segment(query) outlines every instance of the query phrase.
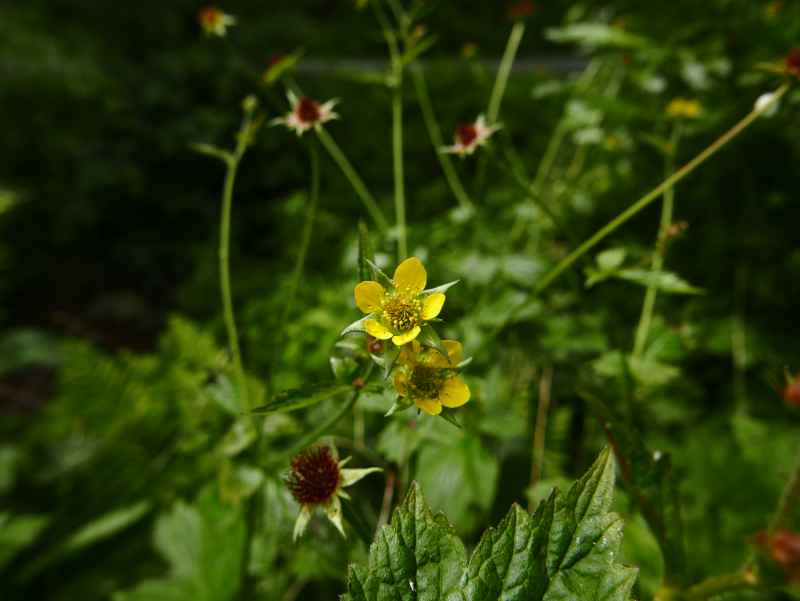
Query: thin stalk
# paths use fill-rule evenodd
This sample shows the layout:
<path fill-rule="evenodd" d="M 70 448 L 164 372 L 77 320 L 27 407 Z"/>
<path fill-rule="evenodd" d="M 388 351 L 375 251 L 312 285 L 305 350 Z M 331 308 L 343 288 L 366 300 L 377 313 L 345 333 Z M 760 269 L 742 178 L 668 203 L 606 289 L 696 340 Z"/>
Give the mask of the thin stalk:
<path fill-rule="evenodd" d="M 320 140 L 346 177 L 372 217 L 381 233 L 385 235 L 388 230 L 388 224 L 384 216 L 377 203 L 349 161 L 336 143 L 327 131 L 323 128 L 314 129 Z"/>
<path fill-rule="evenodd" d="M 320 126 L 314 128 L 315 132 L 320 140 L 346 177 L 372 217 L 381 233 L 385 235 L 388 230 L 388 223 L 374 198 L 347 158 L 325 128 Z M 286 86 L 299 97 L 304 96 L 300 88 L 290 76 L 286 75 L 283 79 Z"/>
<path fill-rule="evenodd" d="M 769 103 L 755 109 L 686 165 L 665 181 L 645 195 L 602 228 L 566 257 L 535 286 L 531 293 L 509 312 L 505 319 L 487 334 L 473 354 L 477 355 L 498 333 L 508 325 L 533 298 L 543 290 L 574 262 L 608 235 L 685 177 L 743 130 L 779 100 L 788 89 L 789 84 L 785 83 L 775 91 Z"/>
<path fill-rule="evenodd" d="M 403 168 L 403 142 L 402 119 L 402 72 L 398 70 L 395 74 L 395 86 L 393 90 L 392 115 L 393 160 L 395 191 L 395 206 L 397 227 L 398 249 L 398 263 L 405 261 L 408 257 L 405 209 L 404 179 Z"/>
<path fill-rule="evenodd" d="M 249 396 L 238 340 L 238 335 L 234 315 L 231 291 L 229 263 L 230 232 L 231 210 L 234 184 L 238 165 L 247 147 L 250 137 L 250 128 L 252 124 L 252 112 L 245 112 L 240 128 L 235 151 L 227 160 L 227 168 L 223 187 L 220 232 L 219 261 L 220 273 L 220 284 L 224 316 L 234 367 L 234 371 L 245 410 L 250 410 Z"/>
<path fill-rule="evenodd" d="M 767 528 L 767 535 L 771 535 L 776 531 L 785 527 L 800 497 L 800 447 L 798 447 L 792 473 L 782 494 L 775 512 Z"/>
<path fill-rule="evenodd" d="M 293 279 L 289 294 L 284 309 L 281 321 L 281 328 L 275 350 L 275 356 L 270 376 L 270 381 L 280 365 L 282 347 L 285 339 L 286 327 L 290 316 L 293 303 L 303 270 L 309 244 L 317 207 L 319 194 L 319 166 L 317 142 L 311 137 L 309 145 L 311 164 L 311 187 L 309 201 L 299 254 L 296 261 Z"/>
<path fill-rule="evenodd" d="M 519 19 L 515 22 L 510 35 L 498 71 L 492 91 L 486 115 L 487 125 L 494 125 L 497 120 L 501 103 L 514 60 L 525 29 L 524 19 Z M 473 197 L 479 200 L 482 192 L 487 164 L 487 157 L 482 153 L 478 159 L 474 186 Z"/>
<path fill-rule="evenodd" d="M 334 426 L 347 414 L 357 401 L 358 397 L 358 391 L 353 391 L 338 411 L 313 431 L 296 443 L 288 450 L 283 454 L 292 456 L 301 450 L 314 442 L 321 436 Z"/>
<path fill-rule="evenodd" d="M 540 196 L 546 180 L 549 175 L 556 156 L 569 128 L 569 117 L 566 106 L 552 135 L 545 152 L 539 164 L 535 175 L 529 186 L 529 192 L 535 199 Z M 595 58 L 588 65 L 577 82 L 573 91 L 573 96 L 579 96 L 586 92 L 591 82 L 599 70 L 602 63 L 599 59 Z M 508 249 L 518 239 L 524 229 L 525 219 L 521 214 L 516 220 L 509 236 L 506 246 Z"/>
<path fill-rule="evenodd" d="M 740 264 L 735 267 L 734 274 L 734 306 L 731 318 L 731 342 L 734 397 L 738 411 L 745 411 L 747 396 L 746 374 L 747 362 L 745 324 L 745 307 L 748 269 L 746 264 Z"/>
<path fill-rule="evenodd" d="M 402 87 L 403 63 L 397 39 L 386 14 L 380 2 L 374 1 L 371 5 L 381 28 L 391 55 L 392 69 L 392 128 L 393 170 L 395 189 L 395 208 L 398 244 L 398 262 L 402 262 L 408 257 L 407 246 L 407 234 L 406 227 L 403 164 L 402 113 Z M 402 14 L 397 15 L 399 21 Z"/>
<path fill-rule="evenodd" d="M 541 479 L 543 469 L 546 428 L 547 421 L 550 402 L 551 388 L 553 373 L 553 367 L 548 365 L 543 368 L 540 385 L 540 390 L 533 444 L 531 478 L 530 476 L 531 487 Z M 535 502 L 532 498 L 529 505 L 529 511 L 532 513 L 535 509 Z"/>
<path fill-rule="evenodd" d="M 660 222 L 656 240 L 655 250 L 651 264 L 651 271 L 660 271 L 663 266 L 664 253 L 668 237 L 669 227 L 672 221 L 674 202 L 674 187 L 668 189 L 664 192 Z M 657 291 L 656 286 L 648 286 L 646 293 L 638 326 L 636 332 L 632 360 L 636 366 L 640 363 L 644 350 L 651 322 Z M 679 120 L 675 122 L 670 140 L 670 151 L 665 157 L 665 177 L 669 178 L 675 173 L 675 162 L 674 158 L 680 138 L 683 123 Z"/>
<path fill-rule="evenodd" d="M 418 99 L 430 138 L 450 189 L 462 208 L 471 210 L 472 204 L 458 177 L 449 154 L 439 152 L 444 143 L 428 92 L 423 71 L 418 61 L 414 61 L 411 66 L 411 70 Z"/>

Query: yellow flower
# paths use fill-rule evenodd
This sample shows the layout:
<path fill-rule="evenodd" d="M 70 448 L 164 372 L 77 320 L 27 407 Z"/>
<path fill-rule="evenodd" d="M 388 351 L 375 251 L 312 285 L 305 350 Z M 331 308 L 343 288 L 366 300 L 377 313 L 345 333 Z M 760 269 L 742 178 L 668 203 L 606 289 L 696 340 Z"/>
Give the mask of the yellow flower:
<path fill-rule="evenodd" d="M 462 346 L 458 341 L 442 340 L 450 358 L 450 362 L 437 350 L 429 348 L 424 350 L 417 341 L 403 348 L 397 361 L 405 368 L 395 373 L 392 384 L 397 393 L 405 398 L 410 396 L 416 406 L 432 416 L 440 414 L 443 406 L 451 408 L 459 407 L 470 400 L 470 389 L 449 370 L 460 363 L 462 355 Z"/>
<path fill-rule="evenodd" d="M 679 97 L 672 100 L 667 107 L 666 111 L 669 116 L 675 119 L 694 119 L 698 117 L 702 109 L 702 108 L 698 100 L 686 100 L 683 98 Z"/>
<path fill-rule="evenodd" d="M 441 293 L 423 294 L 427 281 L 427 274 L 421 262 L 415 258 L 410 258 L 399 265 L 395 272 L 393 280 L 384 282 L 386 286 L 374 281 L 363 281 L 355 287 L 355 299 L 359 309 L 371 317 L 364 322 L 364 327 L 370 335 L 382 340 L 392 339 L 393 344 L 400 346 L 412 341 L 419 335 L 422 326 L 428 325 L 425 321 L 437 317 L 445 301 L 445 295 Z"/>

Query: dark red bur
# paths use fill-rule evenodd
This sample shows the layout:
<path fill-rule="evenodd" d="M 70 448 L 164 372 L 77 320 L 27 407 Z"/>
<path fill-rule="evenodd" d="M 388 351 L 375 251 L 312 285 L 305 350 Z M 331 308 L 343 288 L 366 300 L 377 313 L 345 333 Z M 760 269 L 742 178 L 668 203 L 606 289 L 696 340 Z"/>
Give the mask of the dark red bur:
<path fill-rule="evenodd" d="M 796 407 L 800 408 L 800 376 L 798 376 L 787 387 L 779 389 L 782 397 L 787 403 Z"/>
<path fill-rule="evenodd" d="M 286 480 L 287 488 L 292 494 L 295 500 L 302 504 L 323 504 L 329 501 L 339 486 L 339 479 L 340 471 L 338 464 L 325 447 L 321 446 L 313 446 L 302 450 L 300 454 L 291 461 L 291 472 Z"/>
<path fill-rule="evenodd" d="M 800 76 L 800 48 L 797 48 L 788 54 L 785 60 L 785 66 L 786 72 L 792 75 Z"/>
<path fill-rule="evenodd" d="M 317 104 L 305 96 L 298 101 L 297 111 L 298 115 L 303 122 L 315 122 L 319 120 L 320 116 L 319 108 Z"/>
<path fill-rule="evenodd" d="M 477 138 L 477 132 L 474 125 L 470 123 L 471 124 L 462 124 L 458 126 L 456 134 L 456 141 L 463 146 L 468 146 Z"/>
<path fill-rule="evenodd" d="M 508 15 L 511 20 L 515 20 L 520 18 L 527 17 L 533 14 L 535 10 L 535 3 L 529 0 L 524 0 L 517 3 L 508 11 Z"/>

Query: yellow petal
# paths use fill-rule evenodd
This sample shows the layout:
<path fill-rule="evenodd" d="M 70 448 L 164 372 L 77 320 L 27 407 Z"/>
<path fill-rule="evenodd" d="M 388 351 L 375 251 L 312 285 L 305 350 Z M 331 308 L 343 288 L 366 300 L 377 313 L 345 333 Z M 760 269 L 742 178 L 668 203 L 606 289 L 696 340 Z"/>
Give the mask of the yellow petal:
<path fill-rule="evenodd" d="M 440 293 L 429 295 L 426 299 L 423 306 L 423 310 L 421 316 L 423 320 L 436 317 L 440 312 L 445 301 L 445 295 Z"/>
<path fill-rule="evenodd" d="M 422 329 L 418 326 L 416 326 L 411 330 L 402 334 L 393 336 L 392 341 L 395 344 L 399 346 L 403 345 L 415 339 Z M 368 326 L 366 330 L 370 331 Z M 372 320 L 368 320 L 367 323 Z"/>
<path fill-rule="evenodd" d="M 460 363 L 462 356 L 462 346 L 460 342 L 449 340 L 443 340 L 442 342 L 444 346 L 448 353 L 450 360 L 450 366 L 456 367 Z"/>
<path fill-rule="evenodd" d="M 414 398 L 413 400 L 415 405 L 430 415 L 437 415 L 441 412 L 442 408 L 442 404 L 436 399 Z"/>
<path fill-rule="evenodd" d="M 400 264 L 395 271 L 393 282 L 395 287 L 400 291 L 419 292 L 425 288 L 427 281 L 427 274 L 421 262 L 416 258 L 412 257 Z"/>
<path fill-rule="evenodd" d="M 402 366 L 408 365 L 413 363 L 419 354 L 421 349 L 420 344 L 416 340 L 412 340 L 411 345 L 404 345 L 397 360 Z"/>
<path fill-rule="evenodd" d="M 358 284 L 355 289 L 355 299 L 359 309 L 368 314 L 376 311 L 381 308 L 381 301 L 384 296 L 383 288 L 377 282 L 371 281 L 365 281 Z"/>
<path fill-rule="evenodd" d="M 451 408 L 458 407 L 469 401 L 470 397 L 470 391 L 466 384 L 461 381 L 455 376 L 446 379 L 439 389 L 439 396 L 438 400 L 445 406 Z"/>
<path fill-rule="evenodd" d="M 393 335 L 387 328 L 377 321 L 373 319 L 368 319 L 365 323 L 365 327 L 367 331 L 370 335 L 374 337 L 382 340 L 386 340 L 392 337 Z"/>
<path fill-rule="evenodd" d="M 396 371 L 393 377 L 392 385 L 398 394 L 404 397 L 408 396 L 407 395 L 407 388 L 406 375 L 404 371 Z"/>

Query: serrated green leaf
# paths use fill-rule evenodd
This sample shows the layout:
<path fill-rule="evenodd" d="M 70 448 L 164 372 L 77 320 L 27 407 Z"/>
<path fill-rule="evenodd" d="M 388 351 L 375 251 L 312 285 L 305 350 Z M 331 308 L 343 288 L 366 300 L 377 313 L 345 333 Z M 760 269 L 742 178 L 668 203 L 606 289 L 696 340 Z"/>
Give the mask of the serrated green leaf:
<path fill-rule="evenodd" d="M 599 418 L 619 462 L 624 476 L 631 490 L 660 546 L 664 559 L 666 580 L 671 582 L 686 585 L 686 573 L 684 537 L 680 505 L 671 465 L 669 453 L 663 452 L 651 453 L 645 446 L 637 432 L 629 432 L 622 421 L 601 399 L 581 391 L 582 397 Z"/>
<path fill-rule="evenodd" d="M 363 219 L 360 219 L 358 229 L 359 234 L 358 255 L 358 272 L 360 282 L 371 280 L 369 263 L 374 263 L 374 254 L 370 238 L 368 229 Z"/>
<path fill-rule="evenodd" d="M 374 319 L 377 313 L 371 313 L 354 322 L 342 331 L 341 336 L 345 335 L 352 332 L 367 332 L 365 325 L 366 321 L 370 319 Z"/>
<path fill-rule="evenodd" d="M 387 289 L 395 289 L 391 279 L 385 274 L 370 260 L 366 260 L 367 264 L 369 265 L 373 272 L 374 277 L 376 282 L 380 284 L 383 288 Z"/>
<path fill-rule="evenodd" d="M 386 413 L 384 417 L 388 417 L 398 412 L 403 411 L 413 406 L 413 399 L 409 396 L 404 397 L 398 394 L 390 410 Z"/>
<path fill-rule="evenodd" d="M 206 390 L 213 402 L 231 416 L 239 417 L 244 412 L 243 402 L 236 385 L 231 378 L 224 374 L 217 374 L 214 382 L 206 386 Z"/>
<path fill-rule="evenodd" d="M 468 563 L 465 547 L 443 514 L 434 515 L 428 507 L 419 484 L 415 480 L 403 505 L 395 511 L 390 525 L 380 528 L 371 547 L 368 565 L 350 565 L 346 601 L 399 600 L 451 601 L 495 601 L 499 599 L 517 601 L 614 601 L 627 599 L 639 570 L 615 563 L 621 540 L 622 517 L 609 511 L 613 495 L 614 479 L 613 455 L 607 448 L 585 476 L 571 487 L 565 498 L 557 489 L 530 516 L 516 503 L 498 527 L 486 531 Z"/>
<path fill-rule="evenodd" d="M 304 384 L 296 388 L 284 390 L 274 395 L 271 402 L 250 411 L 251 414 L 265 414 L 290 411 L 309 406 L 353 389 L 352 384 L 346 384 L 336 381 L 330 381 L 320 383 Z"/>
<path fill-rule="evenodd" d="M 653 286 L 658 290 L 666 293 L 683 294 L 706 294 L 705 290 L 691 285 L 676 274 L 672 272 L 639 269 L 635 270 L 621 270 L 614 273 L 613 276 L 622 279 L 628 280 L 647 287 Z"/>
<path fill-rule="evenodd" d="M 420 332 L 417 337 L 417 341 L 423 346 L 432 348 L 442 353 L 447 360 L 450 361 L 449 355 L 441 340 L 431 326 L 427 324 L 420 326 Z"/>

